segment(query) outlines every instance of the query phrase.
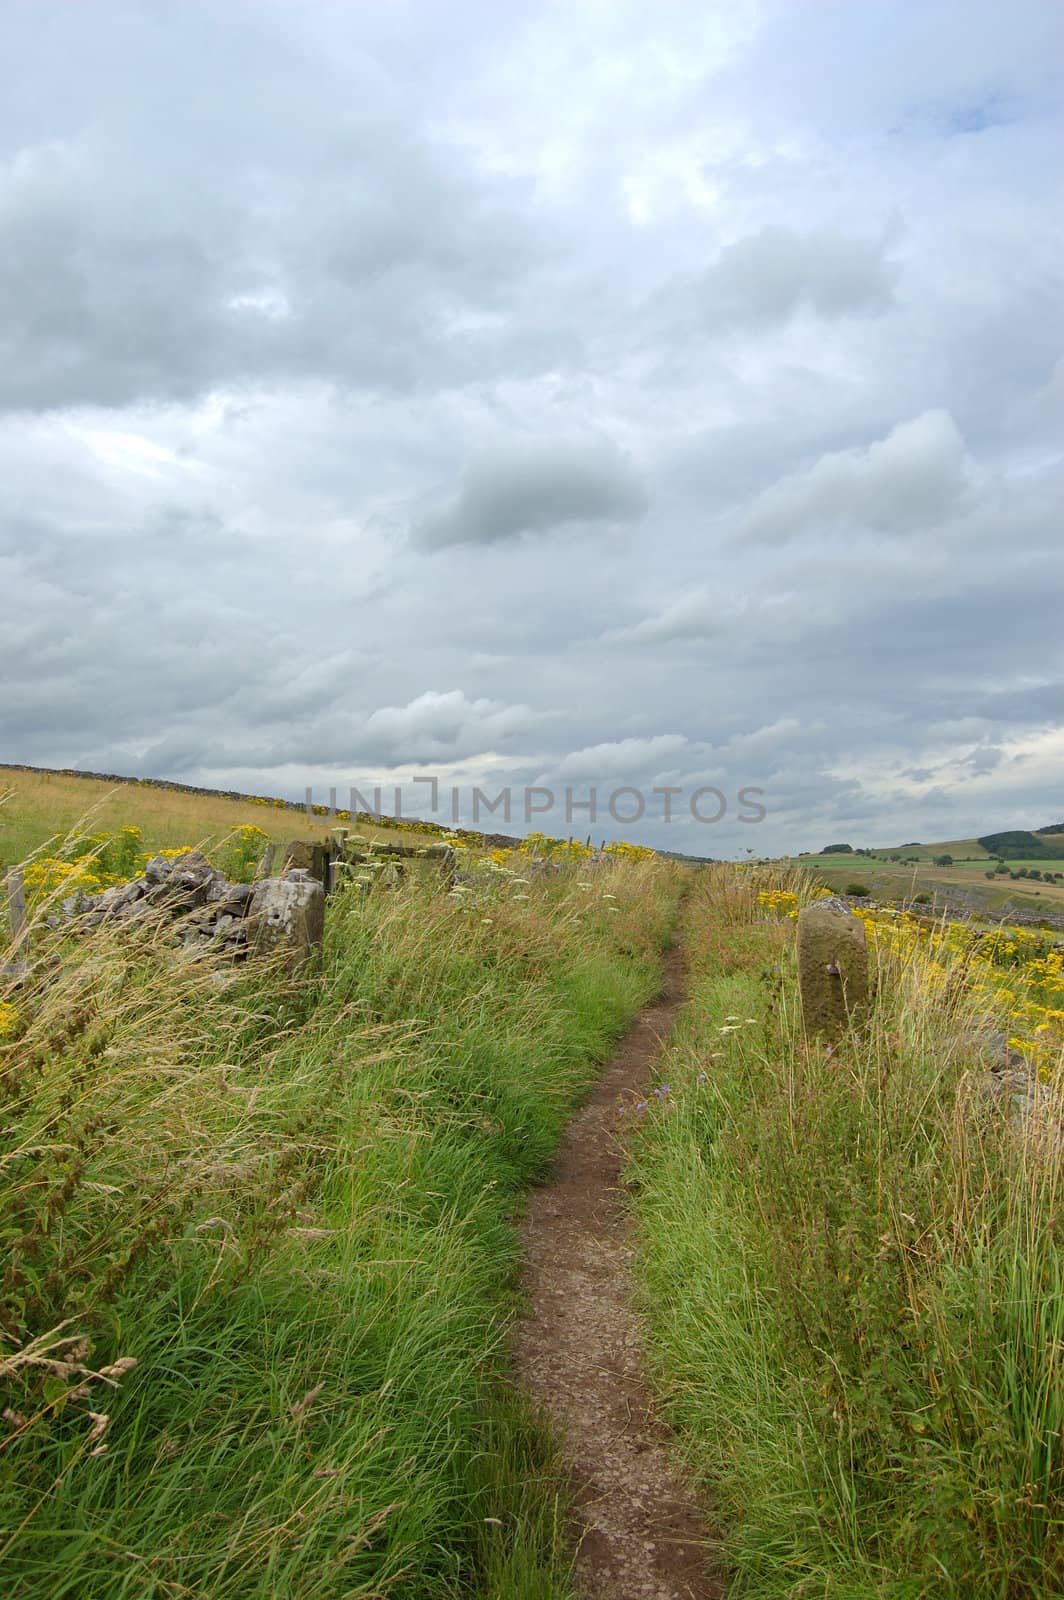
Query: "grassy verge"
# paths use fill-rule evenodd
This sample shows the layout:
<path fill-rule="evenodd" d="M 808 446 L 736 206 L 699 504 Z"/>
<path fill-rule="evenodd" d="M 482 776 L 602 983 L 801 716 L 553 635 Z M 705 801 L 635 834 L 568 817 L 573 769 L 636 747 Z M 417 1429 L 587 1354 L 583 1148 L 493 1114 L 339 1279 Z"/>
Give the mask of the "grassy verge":
<path fill-rule="evenodd" d="M 653 1105 L 632 1149 L 642 1274 L 660 1384 L 695 1469 L 718 1505 L 736 1593 L 770 1597 L 959 1597 L 1002 1600 L 1057 1594 L 1064 1590 L 1064 1297 L 1060 1146 L 1051 1137 L 1018 1133 L 980 1101 L 974 1039 L 981 1001 L 965 982 L 962 958 L 949 970 L 917 947 L 880 947 L 877 1008 L 865 1036 L 832 1051 L 804 1045 L 798 1028 L 793 921 L 764 921 L 753 875 L 719 868 L 700 875 L 686 912 L 693 998 L 662 1067 L 671 1089 Z"/>
<path fill-rule="evenodd" d="M 569 1593 L 549 1449 L 505 1387 L 505 1332 L 516 1262 L 511 1216 L 522 1187 L 544 1169 L 565 1116 L 614 1036 L 657 985 L 658 951 L 676 904 L 678 876 L 669 868 L 618 863 L 583 886 L 569 869 L 524 886 L 503 878 L 456 901 L 417 887 L 331 904 L 323 974 L 297 987 L 246 970 L 225 981 L 157 936 L 103 931 L 71 950 L 49 982 L 8 996 L 18 1015 L 1 1047 L 0 1220 L 4 1265 L 0 1339 L 0 1560 L 5 1594 L 21 1600 L 272 1597 L 481 1596 L 547 1600 Z M 38 930 L 35 954 L 48 960 L 47 932 Z"/>

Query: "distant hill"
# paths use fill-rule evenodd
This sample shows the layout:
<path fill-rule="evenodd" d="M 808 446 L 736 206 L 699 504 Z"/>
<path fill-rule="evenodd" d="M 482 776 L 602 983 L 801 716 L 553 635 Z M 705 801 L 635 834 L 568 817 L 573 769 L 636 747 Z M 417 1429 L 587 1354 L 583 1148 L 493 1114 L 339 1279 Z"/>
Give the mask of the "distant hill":
<path fill-rule="evenodd" d="M 801 853 L 807 858 L 880 858 L 930 862 L 939 856 L 949 854 L 956 860 L 999 857 L 1012 861 L 1047 861 L 1064 859 L 1064 821 L 1034 830 L 1004 829 L 969 838 L 926 843 L 911 841 L 898 845 L 870 847 L 837 843 L 822 847 L 819 851 Z"/>
<path fill-rule="evenodd" d="M 791 859 L 814 873 L 833 893 L 868 894 L 887 903 L 902 904 L 917 901 L 956 913 L 1064 930 L 1064 828 L 1038 830 L 1002 829 L 976 837 L 872 848 L 856 845 L 851 849 L 818 852 Z"/>

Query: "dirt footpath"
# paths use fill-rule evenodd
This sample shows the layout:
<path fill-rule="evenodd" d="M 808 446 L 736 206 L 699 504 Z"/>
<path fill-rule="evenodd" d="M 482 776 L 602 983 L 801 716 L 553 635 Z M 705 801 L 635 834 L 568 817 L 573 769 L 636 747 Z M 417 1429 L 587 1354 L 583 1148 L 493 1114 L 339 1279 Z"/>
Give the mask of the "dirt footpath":
<path fill-rule="evenodd" d="M 565 1134 L 551 1180 L 532 1194 L 523 1229 L 526 1312 L 515 1329 L 514 1350 L 518 1382 L 546 1411 L 563 1449 L 576 1498 L 576 1589 L 582 1600 L 718 1600 L 723 1587 L 707 1576 L 707 1527 L 696 1496 L 669 1457 L 667 1429 L 657 1417 L 643 1371 L 643 1327 L 631 1299 L 630 1264 L 632 1249 L 619 1181 L 623 1157 L 617 1141 L 618 1101 L 642 1096 L 649 1089 L 654 1060 L 684 998 L 681 955 L 675 950 L 666 957 L 663 996 L 641 1013 Z"/>

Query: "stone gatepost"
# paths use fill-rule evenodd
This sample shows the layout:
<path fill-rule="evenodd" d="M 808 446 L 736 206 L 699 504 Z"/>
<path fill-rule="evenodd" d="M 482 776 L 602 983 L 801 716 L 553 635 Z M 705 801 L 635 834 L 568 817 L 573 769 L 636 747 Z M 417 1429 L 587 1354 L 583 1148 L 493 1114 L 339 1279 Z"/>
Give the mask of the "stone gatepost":
<path fill-rule="evenodd" d="M 14 867 L 6 874 L 5 882 L 12 947 L 15 948 L 26 940 L 27 911 L 22 867 Z"/>
<path fill-rule="evenodd" d="M 248 945 L 253 954 L 281 955 L 291 971 L 296 971 L 312 959 L 321 948 L 324 934 L 324 886 L 304 869 L 294 868 L 279 877 L 260 880 L 254 884 L 247 920 Z"/>
<path fill-rule="evenodd" d="M 326 843 L 301 839 L 292 839 L 284 846 L 281 862 L 281 873 L 285 874 L 295 869 L 302 869 L 324 886 L 326 885 L 329 857 L 329 850 Z"/>
<path fill-rule="evenodd" d="M 803 1025 L 807 1038 L 821 1037 L 830 1044 L 842 1037 L 850 1026 L 859 1025 L 868 1005 L 868 957 L 865 927 L 861 919 L 852 913 L 843 901 L 834 898 L 813 903 L 801 910 L 798 921 L 798 959 Z"/>

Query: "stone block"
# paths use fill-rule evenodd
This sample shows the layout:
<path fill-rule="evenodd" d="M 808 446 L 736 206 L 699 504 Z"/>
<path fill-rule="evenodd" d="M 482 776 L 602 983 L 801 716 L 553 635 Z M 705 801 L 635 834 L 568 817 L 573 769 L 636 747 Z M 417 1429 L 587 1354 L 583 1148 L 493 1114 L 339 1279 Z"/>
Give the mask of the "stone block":
<path fill-rule="evenodd" d="M 294 839 L 285 844 L 281 862 L 281 875 L 294 869 L 303 871 L 324 886 L 327 874 L 329 857 L 328 845 L 320 842 Z"/>
<path fill-rule="evenodd" d="M 324 887 L 304 869 L 292 868 L 281 876 L 258 881 L 255 885 L 246 921 L 248 943 L 254 954 L 279 955 L 292 972 L 297 970 L 313 958 L 322 945 L 324 930 Z"/>
<path fill-rule="evenodd" d="M 868 955 L 865 928 L 861 919 L 838 904 L 821 902 L 803 908 L 798 918 L 798 956 L 803 1025 L 808 1038 L 820 1037 L 830 1044 L 841 1038 L 851 1026 L 858 1026 L 868 1007 Z"/>

